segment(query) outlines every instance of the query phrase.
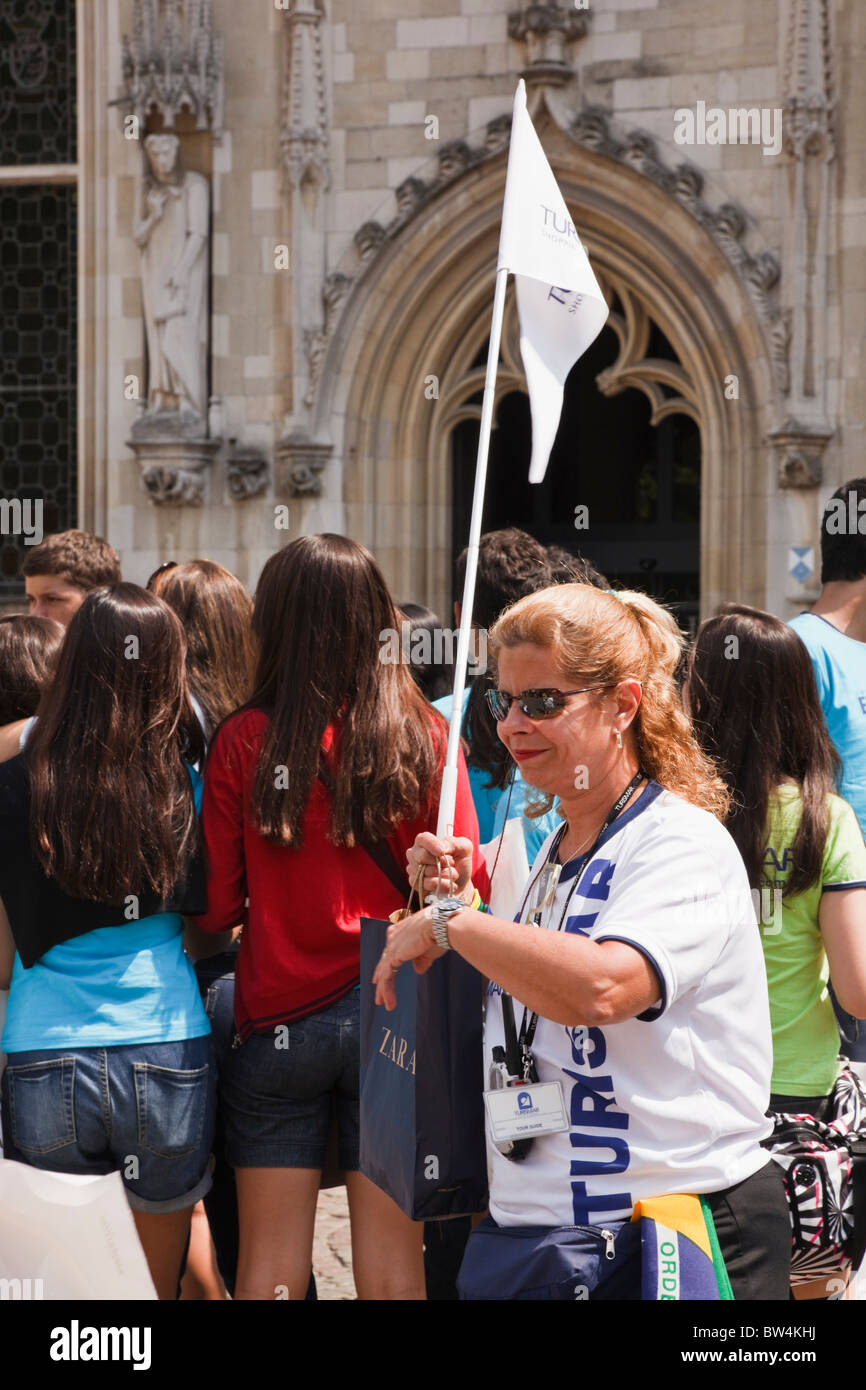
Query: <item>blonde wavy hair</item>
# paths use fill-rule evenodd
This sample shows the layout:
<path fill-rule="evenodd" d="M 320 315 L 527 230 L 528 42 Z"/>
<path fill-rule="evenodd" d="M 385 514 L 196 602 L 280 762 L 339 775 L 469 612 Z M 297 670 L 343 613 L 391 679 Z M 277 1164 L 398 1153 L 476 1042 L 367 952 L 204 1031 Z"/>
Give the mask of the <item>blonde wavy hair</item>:
<path fill-rule="evenodd" d="M 685 640 L 672 613 L 640 591 L 605 591 L 587 584 L 560 584 L 526 596 L 505 611 L 488 633 L 488 649 L 495 662 L 500 650 L 526 642 L 551 650 L 562 676 L 575 686 L 596 683 L 613 686 L 628 678 L 641 681 L 643 696 L 634 720 L 639 766 L 648 777 L 697 807 L 708 810 L 724 822 L 729 806 L 729 793 L 712 760 L 699 747 L 683 707 L 674 678 Z M 532 807 L 534 815 L 551 808 L 552 796 Z"/>

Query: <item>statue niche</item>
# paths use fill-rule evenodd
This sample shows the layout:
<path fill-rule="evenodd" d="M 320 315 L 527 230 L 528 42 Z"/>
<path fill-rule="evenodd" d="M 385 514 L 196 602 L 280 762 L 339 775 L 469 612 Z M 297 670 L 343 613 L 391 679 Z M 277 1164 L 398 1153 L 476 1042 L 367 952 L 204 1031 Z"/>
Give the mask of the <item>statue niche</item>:
<path fill-rule="evenodd" d="M 142 293 L 149 367 L 146 411 L 135 427 L 134 434 L 150 433 L 153 427 L 180 435 L 206 435 L 208 346 L 209 186 L 205 176 L 180 167 L 178 136 L 171 134 L 152 134 L 143 142 L 149 167 L 140 188 L 140 215 L 134 219 L 133 236 L 140 250 Z"/>
<path fill-rule="evenodd" d="M 199 506 L 204 502 L 207 471 L 222 441 L 208 436 L 209 309 L 208 304 L 210 188 L 205 176 L 183 168 L 179 160 L 180 140 L 174 133 L 150 134 L 144 141 L 147 168 L 139 189 L 137 212 L 131 229 L 140 254 L 143 313 L 148 357 L 148 383 L 144 409 L 133 426 L 129 443 L 140 464 L 142 486 L 153 502 Z"/>

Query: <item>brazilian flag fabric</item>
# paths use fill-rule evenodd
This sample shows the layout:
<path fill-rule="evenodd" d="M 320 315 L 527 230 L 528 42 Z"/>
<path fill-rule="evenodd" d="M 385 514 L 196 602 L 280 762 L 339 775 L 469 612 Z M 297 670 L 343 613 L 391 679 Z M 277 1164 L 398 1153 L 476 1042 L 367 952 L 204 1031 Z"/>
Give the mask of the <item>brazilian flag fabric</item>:
<path fill-rule="evenodd" d="M 641 1246 L 641 1301 L 731 1301 L 733 1295 L 719 1245 L 709 1204 L 702 1197 L 685 1194 L 674 1194 L 636 1202 L 631 1220 L 640 1222 Z"/>

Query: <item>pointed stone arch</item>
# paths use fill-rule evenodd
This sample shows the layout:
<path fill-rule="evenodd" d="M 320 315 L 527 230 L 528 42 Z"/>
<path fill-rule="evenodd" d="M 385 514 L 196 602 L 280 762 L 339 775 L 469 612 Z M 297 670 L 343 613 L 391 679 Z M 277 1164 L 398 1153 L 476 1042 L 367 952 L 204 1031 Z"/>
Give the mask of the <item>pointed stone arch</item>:
<path fill-rule="evenodd" d="M 504 151 L 468 167 L 384 242 L 378 237 L 367 267 L 348 292 L 327 351 L 316 406 L 316 438 L 331 437 L 339 467 L 346 530 L 375 550 L 397 595 L 420 598 L 445 613 L 450 596 L 450 543 L 449 390 L 473 359 L 465 354 L 484 340 L 492 300 L 505 168 Z M 546 112 L 535 122 L 572 215 L 600 279 L 623 287 L 632 303 L 656 322 L 673 347 L 687 377 L 689 411 L 699 424 L 702 442 L 701 587 L 704 614 L 729 596 L 760 605 L 765 595 L 765 539 L 769 483 L 764 440 L 774 420 L 779 387 L 767 338 L 748 285 L 705 225 L 655 179 L 572 138 Z M 621 353 L 608 384 L 611 390 L 642 384 L 633 377 L 640 362 L 619 332 Z M 439 399 L 428 399 L 424 383 L 431 375 L 438 377 Z M 727 400 L 724 383 L 736 377 L 738 397 Z M 635 324 L 619 325 L 626 340 Z"/>

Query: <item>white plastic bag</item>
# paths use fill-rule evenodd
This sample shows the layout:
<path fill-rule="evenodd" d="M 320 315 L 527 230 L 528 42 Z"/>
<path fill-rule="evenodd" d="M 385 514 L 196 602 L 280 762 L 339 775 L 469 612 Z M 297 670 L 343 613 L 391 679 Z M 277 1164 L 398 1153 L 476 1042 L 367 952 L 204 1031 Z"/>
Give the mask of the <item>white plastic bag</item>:
<path fill-rule="evenodd" d="M 4 1299 L 85 1300 L 153 1300 L 157 1298 L 119 1172 L 95 1176 L 71 1175 L 45 1171 L 12 1160 L 0 1159 L 0 1294 Z"/>

